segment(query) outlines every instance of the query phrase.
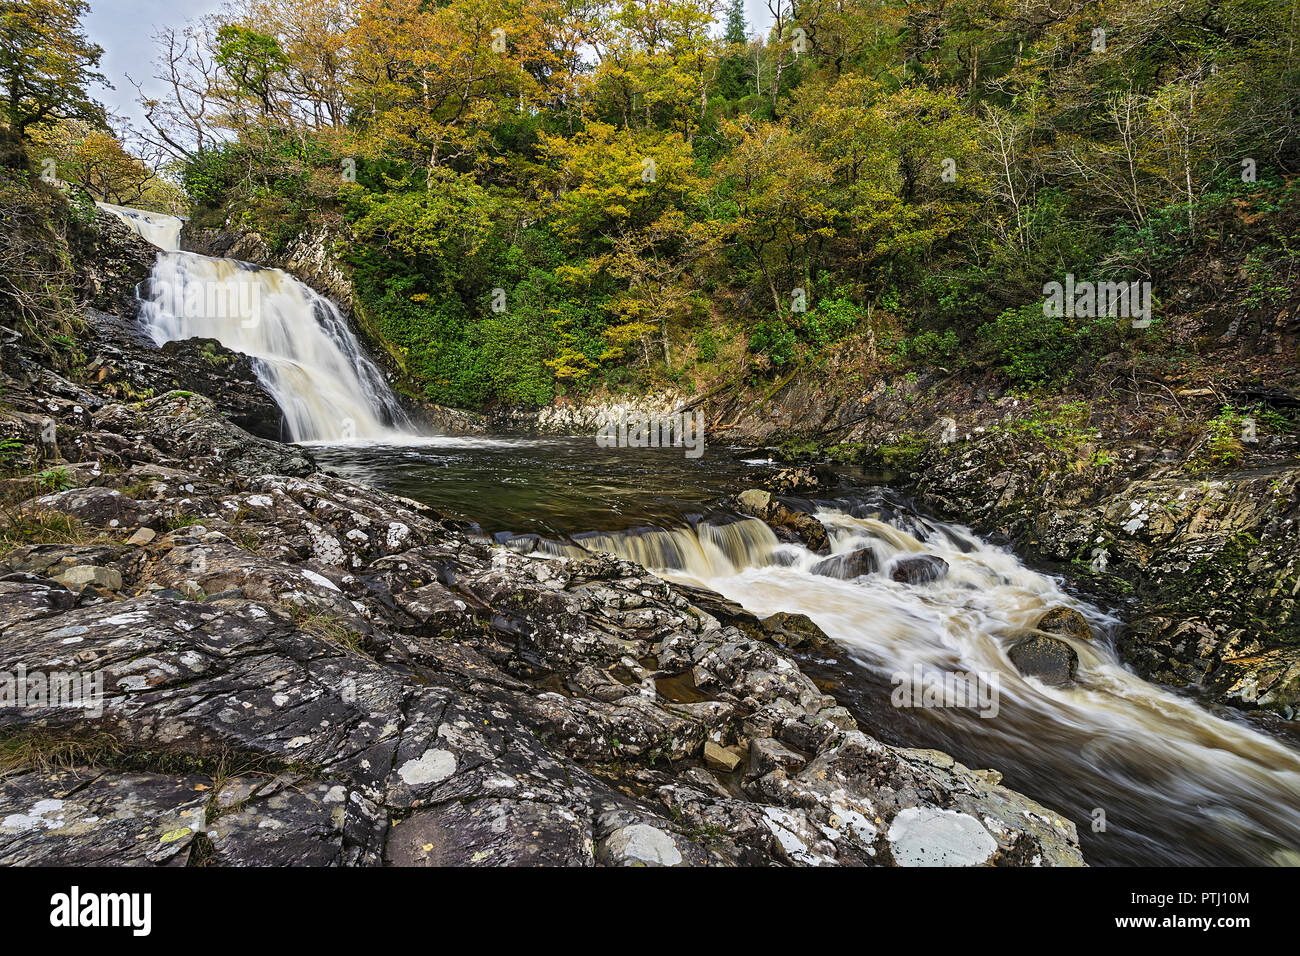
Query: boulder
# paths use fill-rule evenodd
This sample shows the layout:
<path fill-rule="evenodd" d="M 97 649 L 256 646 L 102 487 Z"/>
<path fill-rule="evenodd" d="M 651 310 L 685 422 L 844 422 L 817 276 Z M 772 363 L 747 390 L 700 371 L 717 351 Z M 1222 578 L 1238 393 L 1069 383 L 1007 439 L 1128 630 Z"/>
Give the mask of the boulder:
<path fill-rule="evenodd" d="M 890 575 L 892 581 L 915 585 L 927 584 L 945 577 L 950 569 L 946 560 L 935 555 L 910 555 L 898 559 L 891 570 Z"/>
<path fill-rule="evenodd" d="M 788 648 L 795 649 L 808 647 L 819 648 L 835 647 L 833 640 L 805 614 L 779 612 L 762 619 L 759 623 L 761 628 L 774 641 Z"/>
<path fill-rule="evenodd" d="M 776 739 L 768 738 L 755 738 L 750 740 L 746 776 L 759 777 L 779 768 L 791 774 L 796 772 L 806 764 L 806 759 Z"/>
<path fill-rule="evenodd" d="M 731 749 L 723 747 L 711 741 L 706 741 L 703 752 L 704 761 L 708 767 L 730 773 L 736 770 L 745 759 L 743 755 Z"/>
<path fill-rule="evenodd" d="M 770 492 L 760 489 L 749 489 L 738 494 L 733 502 L 734 507 L 742 514 L 757 518 L 768 524 L 781 540 L 800 543 L 817 553 L 826 553 L 829 546 L 826 528 L 810 514 L 793 510 L 776 500 Z"/>
<path fill-rule="evenodd" d="M 121 572 L 115 569 L 88 565 L 82 565 L 69 568 L 55 576 L 54 580 L 75 591 L 88 586 L 113 591 L 120 590 L 123 582 Z"/>
<path fill-rule="evenodd" d="M 780 538 L 789 541 L 793 540 L 802 543 L 815 553 L 826 553 L 829 549 L 829 539 L 825 528 L 816 518 L 809 514 L 792 510 L 778 503 L 769 513 L 767 521 Z"/>
<path fill-rule="evenodd" d="M 1071 646 L 1063 640 L 1039 634 L 1029 634 L 1016 641 L 1008 651 L 1009 658 L 1022 675 L 1037 678 L 1052 686 L 1063 686 L 1073 682 L 1078 662 L 1077 654 Z"/>
<path fill-rule="evenodd" d="M 1093 634 L 1087 621 L 1081 613 L 1069 607 L 1058 606 L 1049 610 L 1040 617 L 1035 625 L 1035 629 L 1051 634 L 1056 634 L 1085 641 L 1092 640 Z"/>
<path fill-rule="evenodd" d="M 869 547 L 830 557 L 812 566 L 812 573 L 846 580 L 850 580 L 874 573 L 879 568 L 879 563 L 874 552 Z"/>

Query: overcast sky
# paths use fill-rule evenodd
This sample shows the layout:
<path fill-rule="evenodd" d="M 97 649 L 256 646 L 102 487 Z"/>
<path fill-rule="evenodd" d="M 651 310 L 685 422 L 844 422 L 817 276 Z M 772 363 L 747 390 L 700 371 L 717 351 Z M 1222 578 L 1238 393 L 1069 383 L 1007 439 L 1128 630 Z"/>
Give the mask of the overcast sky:
<path fill-rule="evenodd" d="M 84 23 L 90 38 L 105 49 L 100 69 L 115 89 L 98 91 L 98 97 L 115 114 L 128 116 L 134 125 L 142 126 L 142 116 L 135 103 L 135 91 L 127 79 L 127 74 L 146 85 L 156 95 L 162 91 L 148 81 L 153 72 L 152 61 L 155 54 L 152 37 L 161 27 L 182 25 L 185 21 L 214 12 L 223 6 L 223 0 L 90 0 L 91 9 Z M 746 0 L 746 12 L 751 34 L 765 30 L 772 20 L 764 0 Z"/>

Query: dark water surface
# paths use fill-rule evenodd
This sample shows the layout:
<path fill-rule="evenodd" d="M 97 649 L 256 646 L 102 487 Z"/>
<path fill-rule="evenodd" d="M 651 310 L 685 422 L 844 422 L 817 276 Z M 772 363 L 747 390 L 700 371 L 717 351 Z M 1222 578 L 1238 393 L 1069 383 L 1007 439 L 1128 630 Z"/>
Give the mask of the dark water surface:
<path fill-rule="evenodd" d="M 676 526 L 706 510 L 722 497 L 754 486 L 777 466 L 762 453 L 709 445 L 700 458 L 687 458 L 682 448 L 652 449 L 600 448 L 593 437 L 551 437 L 543 438 L 432 439 L 416 445 L 310 445 L 321 466 L 341 475 L 421 502 L 480 525 L 486 533 L 566 535 L 587 531 L 618 531 L 642 525 Z"/>

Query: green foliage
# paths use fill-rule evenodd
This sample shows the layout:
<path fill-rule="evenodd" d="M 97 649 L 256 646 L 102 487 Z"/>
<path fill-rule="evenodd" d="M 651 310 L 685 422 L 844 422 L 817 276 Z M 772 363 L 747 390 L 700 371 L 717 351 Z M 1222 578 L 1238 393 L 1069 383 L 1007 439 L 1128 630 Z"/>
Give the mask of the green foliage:
<path fill-rule="evenodd" d="M 1070 453 L 1092 438 L 1094 434 L 1086 428 L 1092 411 L 1086 402 L 1036 403 L 1024 396 L 1030 406 L 1026 413 L 1001 426 L 1015 434 L 1029 436 L 1052 450 Z M 1093 464 L 1105 464 L 1109 459 L 1105 452 L 1097 452 Z"/>
<path fill-rule="evenodd" d="M 779 319 L 768 319 L 756 326 L 750 335 L 749 347 L 752 352 L 765 356 L 772 366 L 781 368 L 793 362 L 796 356 L 796 347 L 797 341 L 795 329 Z"/>
<path fill-rule="evenodd" d="M 695 337 L 696 355 L 701 362 L 711 362 L 717 358 L 719 352 L 720 344 L 717 336 L 709 327 L 699 331 Z"/>
<path fill-rule="evenodd" d="M 742 2 L 570 3 L 565 0 L 356 0 L 345 19 L 306 16 L 299 0 L 220 13 L 205 47 L 218 75 L 199 79 L 215 127 L 181 171 L 200 225 L 235 223 L 257 231 L 276 249 L 322 222 L 337 230 L 366 330 L 406 372 L 408 386 L 447 404 L 542 403 L 563 392 L 687 380 L 683 349 L 707 365 L 719 357 L 719 335 L 747 335 L 752 378 L 786 376 L 797 364 L 833 356 L 870 331 L 881 360 L 899 369 L 987 364 L 1019 387 L 1060 386 L 1089 361 L 1122 345 L 1116 323 L 1046 318 L 1038 304 L 1044 284 L 1066 276 L 1169 281 L 1188 258 L 1221 247 L 1234 217 L 1285 221 L 1300 194 L 1300 181 L 1281 177 L 1300 163 L 1290 8 L 1257 0 L 1191 0 L 1176 9 L 1139 0 L 1086 1 L 1045 17 L 1016 18 L 969 5 L 799 3 L 798 17 L 810 46 L 794 55 L 792 30 L 749 41 Z M 1294 283 L 1295 229 L 1262 235 L 1240 273 L 1248 308 L 1284 312 Z M 1091 30 L 1102 21 L 1120 42 L 1091 51 Z M 575 36 L 602 50 L 599 59 L 572 54 Z M 489 26 L 503 28 L 508 55 L 502 56 Z M 1257 177 L 1242 176 L 1242 157 L 1252 157 Z"/>
<path fill-rule="evenodd" d="M 0 115 L 21 139 L 32 125 L 74 118 L 101 124 L 105 121 L 103 107 L 92 98 L 88 88 L 105 80 L 96 68 L 104 50 L 87 39 L 79 22 L 90 7 L 82 0 L 5 0 L 0 3 Z"/>
<path fill-rule="evenodd" d="M 905 340 L 903 350 L 907 358 L 920 364 L 931 365 L 950 363 L 960 354 L 961 345 L 955 329 L 948 328 L 940 332 L 932 330 L 923 331 Z"/>
<path fill-rule="evenodd" d="M 1060 385 L 1066 383 L 1079 356 L 1082 335 L 1067 319 L 1045 315 L 1041 303 L 1032 303 L 1020 308 L 1006 310 L 993 321 L 979 330 L 979 338 L 995 364 L 1016 385 L 1031 387 L 1049 384 Z"/>
<path fill-rule="evenodd" d="M 0 472 L 7 472 L 13 470 L 17 462 L 21 460 L 25 453 L 25 444 L 20 440 L 13 437 L 0 438 Z"/>
<path fill-rule="evenodd" d="M 820 301 L 816 307 L 803 314 L 798 324 L 799 330 L 804 340 L 816 347 L 825 346 L 838 341 L 853 333 L 866 323 L 866 311 L 846 298 L 838 297 Z"/>

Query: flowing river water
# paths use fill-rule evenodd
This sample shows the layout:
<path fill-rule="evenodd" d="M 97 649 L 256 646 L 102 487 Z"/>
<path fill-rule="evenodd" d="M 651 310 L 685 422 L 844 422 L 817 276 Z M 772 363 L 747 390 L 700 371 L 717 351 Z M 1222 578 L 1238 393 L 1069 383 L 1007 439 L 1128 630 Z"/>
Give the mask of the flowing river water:
<path fill-rule="evenodd" d="M 834 498 L 790 504 L 814 512 L 830 532 L 834 555 L 870 548 L 879 569 L 849 581 L 813 572 L 820 557 L 797 545 L 781 543 L 765 524 L 729 513 L 719 505 L 729 495 L 757 484 L 772 462 L 714 445 L 696 460 L 675 449 L 601 449 L 593 438 L 457 438 L 418 435 L 334 305 L 281 271 L 178 251 L 181 220 L 119 207 L 105 207 L 163 250 L 141 297 L 141 321 L 157 342 L 203 335 L 252 356 L 257 374 L 284 410 L 290 438 L 309 443 L 323 467 L 465 518 L 513 548 L 548 555 L 579 555 L 604 549 L 638 562 L 668 579 L 713 589 L 761 617 L 781 611 L 808 614 L 845 653 L 803 660 L 803 666 L 858 716 L 865 730 L 895 745 L 940 749 L 973 768 L 999 770 L 1006 784 L 1069 816 L 1078 826 L 1085 857 L 1092 864 L 1300 864 L 1300 746 L 1275 723 L 1257 723 L 1231 712 L 1213 713 L 1190 693 L 1151 685 L 1122 666 L 1113 647 L 1120 619 L 1069 591 L 1063 578 L 1034 568 L 965 529 L 918 513 L 870 475 L 846 474 Z M 1076 608 L 1091 622 L 1094 641 L 1070 640 L 1079 656 L 1077 682 L 1063 689 L 1021 677 L 1006 655 L 1011 636 L 1057 604 Z M 917 675 L 974 675 L 997 690 L 996 706 L 895 707 L 893 688 Z M 893 561 L 920 553 L 946 559 L 949 574 L 925 584 L 896 583 L 889 574 Z"/>

